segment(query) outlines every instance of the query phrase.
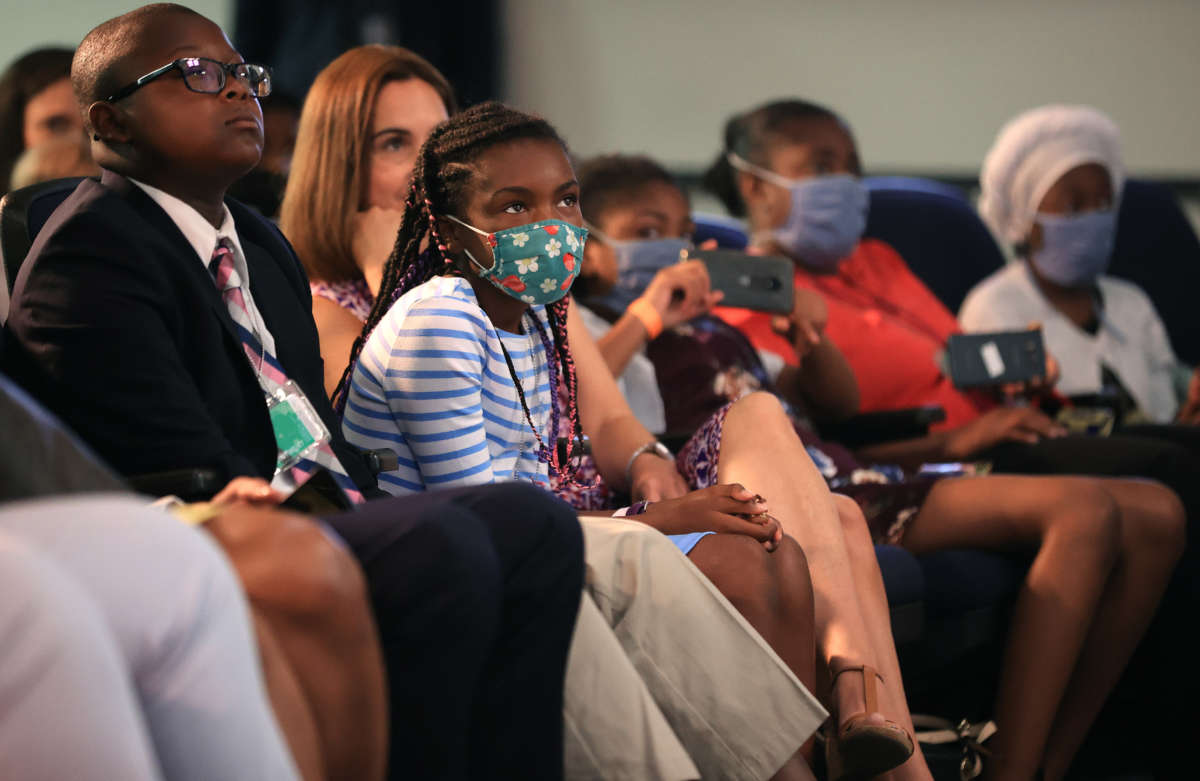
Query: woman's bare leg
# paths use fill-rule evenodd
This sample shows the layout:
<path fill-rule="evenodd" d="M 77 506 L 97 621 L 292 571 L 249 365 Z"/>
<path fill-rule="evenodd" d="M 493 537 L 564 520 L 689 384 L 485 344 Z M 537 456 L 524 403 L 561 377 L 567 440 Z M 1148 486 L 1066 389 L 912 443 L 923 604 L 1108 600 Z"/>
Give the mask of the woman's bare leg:
<path fill-rule="evenodd" d="M 805 554 L 793 539 L 785 537 L 774 552 L 769 552 L 756 540 L 742 535 L 714 534 L 702 538 L 688 555 L 691 560 L 748 621 L 810 691 L 815 691 L 815 650 L 813 624 L 813 594 Z M 772 777 L 776 781 L 788 781 L 812 778 L 805 756 L 799 752 Z"/>
<path fill-rule="evenodd" d="M 885 683 L 878 687 L 885 711 L 912 734 L 913 727 L 891 629 L 891 620 L 885 588 L 866 521 L 859 506 L 850 498 L 835 493 L 833 496 L 846 541 L 859 605 L 870 640 L 874 662 Z M 929 778 L 930 772 L 918 747 L 907 763 L 886 776 L 892 779 Z"/>
<path fill-rule="evenodd" d="M 1042 766 L 1049 734 L 1120 553 L 1121 527 L 1120 507 L 1098 481 L 1081 478 L 996 477 L 951 479 L 937 483 L 903 537 L 904 546 L 915 553 L 966 547 L 1000 550 L 1036 549 L 1037 553 L 1022 586 L 1012 618 L 995 712 L 999 732 L 995 739 L 995 756 L 987 768 L 990 779 L 1031 779 Z"/>
<path fill-rule="evenodd" d="M 1103 480 L 1103 486 L 1116 501 L 1121 511 L 1121 559 L 1109 582 L 1051 731 L 1044 760 L 1045 779 L 1062 778 L 1152 620 L 1186 542 L 1186 516 L 1181 502 L 1175 493 L 1161 484 L 1138 480 Z"/>
<path fill-rule="evenodd" d="M 720 483 L 740 483 L 764 497 L 787 534 L 797 538 L 807 557 L 814 590 L 816 639 L 821 661 L 826 664 L 835 657 L 864 662 L 880 669 L 881 663 L 859 601 L 857 584 L 840 516 L 824 479 L 819 475 L 776 398 L 767 393 L 754 393 L 732 405 L 725 419 L 718 471 Z M 861 677 L 849 674 L 840 676 L 830 696 L 835 711 L 843 718 L 862 712 L 864 697 Z M 886 703 L 889 718 L 905 726 L 908 722 L 907 707 L 902 701 Z M 916 777 L 929 778 L 919 757 L 914 766 Z M 894 675 L 884 672 L 889 687 L 900 682 L 898 669 Z M 884 714 L 868 714 L 873 723 L 883 724 Z M 885 602 L 882 629 L 890 635 Z"/>

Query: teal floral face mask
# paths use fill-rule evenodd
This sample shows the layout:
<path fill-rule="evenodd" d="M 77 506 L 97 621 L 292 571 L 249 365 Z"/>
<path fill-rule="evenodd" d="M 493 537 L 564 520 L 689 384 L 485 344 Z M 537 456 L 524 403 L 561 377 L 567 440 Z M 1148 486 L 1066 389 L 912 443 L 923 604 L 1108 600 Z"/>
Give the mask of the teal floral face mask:
<path fill-rule="evenodd" d="M 587 230 L 560 220 L 547 220 L 490 233 L 482 231 L 448 214 L 448 219 L 484 237 L 494 257 L 490 268 L 483 265 L 468 251 L 464 252 L 483 278 L 512 297 L 532 305 L 549 305 L 566 295 L 580 271 Z"/>

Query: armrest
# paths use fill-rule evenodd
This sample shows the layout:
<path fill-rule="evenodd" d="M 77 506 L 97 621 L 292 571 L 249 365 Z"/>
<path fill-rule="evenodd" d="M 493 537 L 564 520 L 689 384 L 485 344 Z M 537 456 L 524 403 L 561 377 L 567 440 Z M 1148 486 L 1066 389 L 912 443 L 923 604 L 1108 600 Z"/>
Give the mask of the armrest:
<path fill-rule="evenodd" d="M 382 448 L 380 449 L 363 451 L 362 454 L 367 467 L 373 476 L 377 476 L 382 472 L 396 471 L 399 465 L 398 454 L 390 448 Z"/>
<path fill-rule="evenodd" d="M 920 407 L 860 414 L 841 421 L 820 424 L 819 431 L 821 437 L 852 449 L 868 445 L 921 437 L 926 435 L 931 425 L 945 420 L 946 412 L 940 405 L 929 405 Z"/>
<path fill-rule="evenodd" d="M 134 490 L 140 493 L 156 497 L 174 495 L 185 501 L 201 501 L 208 500 L 224 486 L 218 470 L 209 468 L 190 468 L 153 473 L 128 477 L 127 481 Z"/>

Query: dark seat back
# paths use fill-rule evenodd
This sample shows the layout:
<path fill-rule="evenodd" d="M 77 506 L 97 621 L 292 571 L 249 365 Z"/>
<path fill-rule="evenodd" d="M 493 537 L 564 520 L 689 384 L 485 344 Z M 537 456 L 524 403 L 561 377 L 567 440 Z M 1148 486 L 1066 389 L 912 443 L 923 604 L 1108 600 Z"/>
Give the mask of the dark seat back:
<path fill-rule="evenodd" d="M 1200 365 L 1200 319 L 1195 316 L 1195 291 L 1200 289 L 1200 241 L 1172 191 L 1167 185 L 1147 181 L 1129 180 L 1125 184 L 1118 219 L 1118 225 L 1110 273 L 1138 284 L 1150 297 L 1164 322 L 1177 356 L 1188 365 Z"/>
<path fill-rule="evenodd" d="M 698 246 L 709 240 L 715 240 L 719 249 L 744 250 L 748 243 L 748 236 L 743 222 L 733 217 L 708 213 L 694 212 L 692 216 L 694 226 L 692 240 Z"/>
<path fill-rule="evenodd" d="M 992 235 L 967 200 L 949 185 L 917 179 L 923 186 L 912 186 L 911 180 L 904 180 L 905 186 L 898 189 L 887 187 L 872 188 L 865 236 L 882 240 L 897 250 L 912 270 L 952 312 L 956 313 L 969 290 L 981 280 L 1004 265 L 1005 260 Z"/>
<path fill-rule="evenodd" d="M 2 260 L 8 288 L 7 292 L 11 293 L 21 266 L 36 236 L 54 211 L 76 188 L 82 180 L 79 176 L 52 180 L 9 192 L 0 199 L 0 256 Z"/>

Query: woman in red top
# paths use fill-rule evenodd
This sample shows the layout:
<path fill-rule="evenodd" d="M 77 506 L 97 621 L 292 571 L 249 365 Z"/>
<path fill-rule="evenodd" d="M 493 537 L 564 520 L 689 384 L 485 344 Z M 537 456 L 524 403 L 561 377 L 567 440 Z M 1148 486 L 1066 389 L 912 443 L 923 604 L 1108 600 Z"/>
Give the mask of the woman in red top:
<path fill-rule="evenodd" d="M 752 250 L 789 256 L 796 262 L 795 285 L 820 295 L 797 295 L 797 311 L 790 320 L 742 310 L 718 309 L 722 318 L 741 329 L 761 352 L 784 359 L 778 383 L 787 386 L 786 372 L 801 372 L 816 350 L 840 348 L 857 378 L 864 410 L 893 409 L 936 403 L 947 409 L 947 421 L 941 429 L 921 439 L 872 448 L 863 460 L 915 464 L 927 461 L 963 460 L 1002 442 L 1061 437 L 1064 432 L 1036 409 L 1003 407 L 954 389 L 937 362 L 948 336 L 957 330 L 955 320 L 888 244 L 861 238 L 866 223 L 867 195 L 859 180 L 859 157 L 848 127 L 828 109 L 799 101 L 780 101 L 735 118 L 726 126 L 726 148 L 706 180 L 735 214 L 750 219 Z M 964 546 L 1038 550 L 1014 613 L 1013 622 L 1025 631 L 1012 631 L 1003 676 L 1021 686 L 1003 687 L 997 704 L 999 752 L 988 770 L 991 778 L 1061 777 L 1137 642 L 1127 634 L 1132 622 L 1149 623 L 1144 608 L 1133 606 L 1145 589 L 1165 586 L 1161 555 L 1183 547 L 1178 497 L 1160 490 L 1173 511 L 1140 515 L 1175 518 L 1176 524 L 1139 523 L 1132 512 L 1117 527 L 1123 561 L 1096 593 L 1086 583 L 1095 575 L 1087 565 L 1057 559 L 1081 555 L 1090 538 L 1101 534 L 1098 518 L 1089 533 L 1068 543 L 1068 529 L 1029 512 L 1034 497 L 998 479 L 995 491 L 971 479 L 938 484 L 957 498 L 943 504 L 940 523 L 913 523 L 905 533 L 904 546 L 917 552 Z M 1120 487 L 1104 481 L 1117 505 L 1139 502 L 1135 480 Z M 1080 620 L 1086 638 L 1063 621 L 1063 609 Z M 1085 604 L 1091 604 L 1095 618 L 1084 617 Z"/>

